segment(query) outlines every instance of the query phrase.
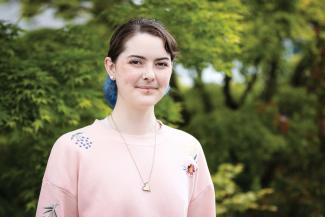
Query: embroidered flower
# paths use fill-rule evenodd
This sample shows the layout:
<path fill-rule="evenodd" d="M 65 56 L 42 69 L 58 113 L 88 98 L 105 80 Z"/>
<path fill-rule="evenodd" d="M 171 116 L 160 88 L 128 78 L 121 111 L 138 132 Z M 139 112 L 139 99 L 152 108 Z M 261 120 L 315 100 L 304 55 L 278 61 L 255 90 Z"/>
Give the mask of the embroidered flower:
<path fill-rule="evenodd" d="M 77 145 L 81 148 L 83 148 L 87 149 L 91 148 L 93 142 L 91 141 L 89 137 L 87 137 L 83 132 L 80 132 L 76 133 L 71 136 L 71 140 Z"/>
<path fill-rule="evenodd" d="M 53 205 L 49 205 L 51 206 L 44 207 L 44 211 L 45 210 L 43 214 L 49 214 L 46 216 L 51 217 L 57 217 L 57 215 L 56 210 L 55 210 L 58 205 L 59 207 L 59 204 L 55 204 Z"/>
<path fill-rule="evenodd" d="M 198 170 L 197 161 L 197 154 L 193 157 L 188 157 L 185 162 L 183 166 L 183 170 L 187 172 L 185 173 L 190 176 L 193 176 L 196 172 Z"/>
<path fill-rule="evenodd" d="M 192 175 L 196 172 L 197 168 L 193 165 L 195 164 L 191 164 L 187 166 L 187 174 L 191 176 L 194 176 Z"/>

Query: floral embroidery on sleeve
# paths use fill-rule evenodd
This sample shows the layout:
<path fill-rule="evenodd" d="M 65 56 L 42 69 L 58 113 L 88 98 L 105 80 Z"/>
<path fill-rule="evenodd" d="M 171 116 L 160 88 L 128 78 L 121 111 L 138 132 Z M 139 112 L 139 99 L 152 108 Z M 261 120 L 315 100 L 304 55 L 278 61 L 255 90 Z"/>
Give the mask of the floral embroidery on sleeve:
<path fill-rule="evenodd" d="M 71 136 L 71 140 L 77 145 L 81 148 L 87 149 L 91 148 L 91 147 L 93 143 L 89 137 L 87 136 L 82 132 L 77 132 L 79 133 L 76 133 Z"/>
<path fill-rule="evenodd" d="M 46 214 L 46 217 L 58 217 L 58 216 L 55 209 L 56 209 L 56 207 L 60 205 L 56 204 L 53 204 L 55 205 L 49 205 L 51 206 L 44 207 L 44 211 L 45 210 L 43 214 L 45 214 L 41 217 L 45 217 Z"/>
<path fill-rule="evenodd" d="M 197 155 L 196 153 L 194 157 L 188 156 L 190 157 L 186 158 L 185 163 L 183 165 L 183 170 L 187 172 L 185 173 L 189 176 L 193 176 L 196 172 L 198 169 L 197 159 Z"/>

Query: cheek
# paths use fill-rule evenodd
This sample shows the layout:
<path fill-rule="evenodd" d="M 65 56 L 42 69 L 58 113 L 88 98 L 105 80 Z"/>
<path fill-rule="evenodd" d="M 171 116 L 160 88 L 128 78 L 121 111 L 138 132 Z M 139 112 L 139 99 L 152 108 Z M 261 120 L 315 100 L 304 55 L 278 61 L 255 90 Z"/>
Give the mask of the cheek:
<path fill-rule="evenodd" d="M 173 73 L 169 72 L 163 72 L 162 75 L 161 74 L 159 81 L 160 79 L 160 84 L 163 86 L 168 86 L 170 81 L 171 75 Z"/>
<path fill-rule="evenodd" d="M 117 70 L 119 74 L 118 76 L 121 83 L 122 82 L 124 84 L 134 84 L 139 78 L 139 72 L 135 69 L 126 65 L 122 66 L 120 66 Z"/>
<path fill-rule="evenodd" d="M 121 82 L 124 84 L 122 85 L 129 86 L 127 87 L 133 86 L 137 83 L 138 77 L 135 73 L 126 73 L 123 75 L 123 79 L 122 77 Z"/>

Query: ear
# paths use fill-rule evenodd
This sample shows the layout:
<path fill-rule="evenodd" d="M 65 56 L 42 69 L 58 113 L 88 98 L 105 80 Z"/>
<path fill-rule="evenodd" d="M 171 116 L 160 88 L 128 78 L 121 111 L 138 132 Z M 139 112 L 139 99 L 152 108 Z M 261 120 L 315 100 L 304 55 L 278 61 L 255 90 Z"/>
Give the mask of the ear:
<path fill-rule="evenodd" d="M 110 57 L 105 57 L 104 62 L 104 64 L 106 71 L 110 77 L 112 79 L 110 80 L 115 80 L 116 76 L 115 76 L 116 74 L 115 69 L 115 65 L 112 61 Z"/>

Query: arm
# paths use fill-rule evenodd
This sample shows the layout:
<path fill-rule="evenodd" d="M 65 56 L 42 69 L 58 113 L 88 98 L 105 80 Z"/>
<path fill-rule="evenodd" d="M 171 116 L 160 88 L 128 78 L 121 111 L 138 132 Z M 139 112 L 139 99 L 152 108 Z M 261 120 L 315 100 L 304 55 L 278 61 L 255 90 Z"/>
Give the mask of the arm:
<path fill-rule="evenodd" d="M 215 203 L 215 195 L 213 186 L 209 185 L 208 185 L 202 192 L 190 201 L 189 209 L 188 210 L 188 217 L 214 217 L 216 216 Z"/>
<path fill-rule="evenodd" d="M 69 137 L 65 135 L 59 138 L 55 143 L 51 151 L 43 179 L 42 185 L 37 208 L 36 217 L 78 217 L 77 198 L 77 187 L 78 165 L 78 154 Z"/>
<path fill-rule="evenodd" d="M 41 190 L 37 208 L 36 217 L 74 217 L 78 216 L 77 209 L 77 202 L 76 197 L 66 190 L 59 187 L 55 185 L 48 180 L 44 177 Z"/>
<path fill-rule="evenodd" d="M 195 179 L 195 185 L 193 193 L 189 204 L 188 213 L 188 217 L 216 217 L 215 198 L 215 193 L 213 183 L 211 177 L 202 147 L 199 144 L 198 159 L 198 168 Z"/>

